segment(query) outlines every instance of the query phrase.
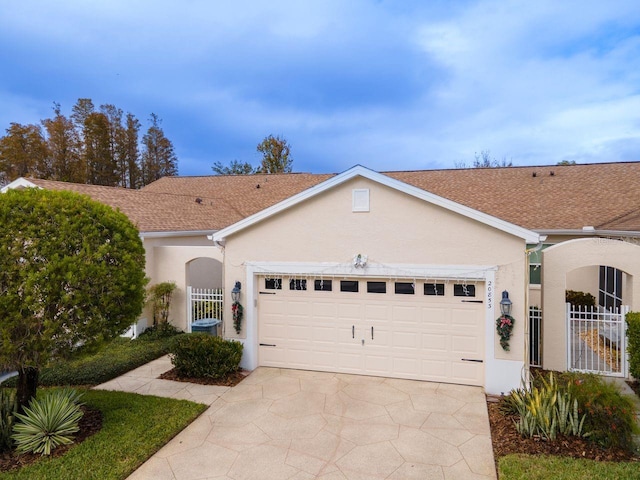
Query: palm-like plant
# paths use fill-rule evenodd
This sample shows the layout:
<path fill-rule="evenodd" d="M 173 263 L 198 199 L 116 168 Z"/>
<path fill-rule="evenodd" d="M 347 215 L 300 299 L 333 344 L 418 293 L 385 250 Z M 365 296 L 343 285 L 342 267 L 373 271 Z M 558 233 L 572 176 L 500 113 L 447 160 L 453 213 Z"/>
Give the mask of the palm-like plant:
<path fill-rule="evenodd" d="M 16 444 L 18 453 L 32 452 L 46 455 L 59 446 L 73 443 L 73 434 L 79 431 L 79 422 L 83 414 L 78 403 L 80 396 L 75 390 L 64 389 L 50 392 L 39 399 L 33 399 L 25 409 L 23 414 L 16 413 L 17 422 L 14 424 L 12 437 Z"/>

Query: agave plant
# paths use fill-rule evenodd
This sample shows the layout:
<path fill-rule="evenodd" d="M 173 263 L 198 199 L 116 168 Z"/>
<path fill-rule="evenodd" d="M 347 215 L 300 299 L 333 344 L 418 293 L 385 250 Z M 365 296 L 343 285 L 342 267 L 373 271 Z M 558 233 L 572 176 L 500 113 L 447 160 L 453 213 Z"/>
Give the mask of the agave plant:
<path fill-rule="evenodd" d="M 24 414 L 15 413 L 18 421 L 14 424 L 12 437 L 16 444 L 18 453 L 32 452 L 46 455 L 59 446 L 73 443 L 73 434 L 79 431 L 79 422 L 83 414 L 78 403 L 80 396 L 75 390 L 64 389 L 50 392 L 41 398 L 32 400 L 28 407 L 24 409 Z"/>

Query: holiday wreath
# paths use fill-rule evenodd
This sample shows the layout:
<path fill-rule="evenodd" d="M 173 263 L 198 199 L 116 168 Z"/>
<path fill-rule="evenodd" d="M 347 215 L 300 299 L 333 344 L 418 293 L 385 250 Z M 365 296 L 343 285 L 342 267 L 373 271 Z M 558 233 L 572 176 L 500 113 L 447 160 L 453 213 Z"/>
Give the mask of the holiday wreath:
<path fill-rule="evenodd" d="M 238 334 L 241 332 L 241 328 L 243 313 L 243 306 L 237 301 L 232 304 L 231 310 L 232 309 L 233 320 L 235 329 Z"/>
<path fill-rule="evenodd" d="M 498 334 L 500 338 L 500 344 L 505 351 L 510 351 L 509 342 L 510 338 L 513 328 L 515 321 L 515 319 L 509 315 L 504 314 L 496 320 L 496 329 Z"/>

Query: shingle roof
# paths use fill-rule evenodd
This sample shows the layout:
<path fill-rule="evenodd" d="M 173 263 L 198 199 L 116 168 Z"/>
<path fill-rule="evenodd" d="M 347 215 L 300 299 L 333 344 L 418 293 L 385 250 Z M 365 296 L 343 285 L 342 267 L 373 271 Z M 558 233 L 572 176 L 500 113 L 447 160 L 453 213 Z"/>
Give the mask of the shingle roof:
<path fill-rule="evenodd" d="M 539 231 L 543 230 L 580 229 L 587 225 L 604 230 L 640 231 L 640 162 L 553 166 L 383 172 L 383 174 L 528 229 Z M 219 230 L 330 178 L 332 174 L 295 173 L 291 174 L 232 176 L 165 177 L 137 191 L 118 188 L 29 179 L 43 188 L 72 190 L 87 194 L 93 198 L 118 208 L 131 218 L 142 232 L 164 231 Z"/>
<path fill-rule="evenodd" d="M 69 190 L 88 195 L 93 199 L 119 209 L 128 216 L 141 232 L 217 230 L 242 219 L 243 215 L 222 199 L 201 198 L 201 202 L 196 202 L 197 196 L 193 194 L 183 195 L 150 192 L 120 188 L 79 184 L 37 179 L 27 179 L 31 182 L 45 189 L 58 190 Z"/>
<path fill-rule="evenodd" d="M 552 166 L 495 168 L 402 172 L 386 172 L 392 177 L 515 224 L 533 230 L 583 229 L 584 225 L 606 230 L 640 231 L 640 162 Z"/>

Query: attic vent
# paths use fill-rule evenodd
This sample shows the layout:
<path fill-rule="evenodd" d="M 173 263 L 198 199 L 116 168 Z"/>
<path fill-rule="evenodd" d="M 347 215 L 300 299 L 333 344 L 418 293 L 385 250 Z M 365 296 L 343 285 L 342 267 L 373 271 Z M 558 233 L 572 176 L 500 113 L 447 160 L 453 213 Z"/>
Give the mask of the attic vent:
<path fill-rule="evenodd" d="M 369 189 L 352 189 L 352 212 L 369 212 Z"/>
<path fill-rule="evenodd" d="M 533 178 L 537 177 L 537 173 L 535 172 L 533 172 L 532 175 L 532 177 L 535 177 Z"/>
<path fill-rule="evenodd" d="M 196 203 L 198 204 L 202 204 L 203 202 L 202 198 L 198 197 L 195 200 Z"/>
<path fill-rule="evenodd" d="M 256 189 L 260 189 L 260 184 L 257 184 L 256 187 Z"/>
<path fill-rule="evenodd" d="M 555 176 L 555 172 L 554 171 L 550 171 L 550 176 Z"/>

